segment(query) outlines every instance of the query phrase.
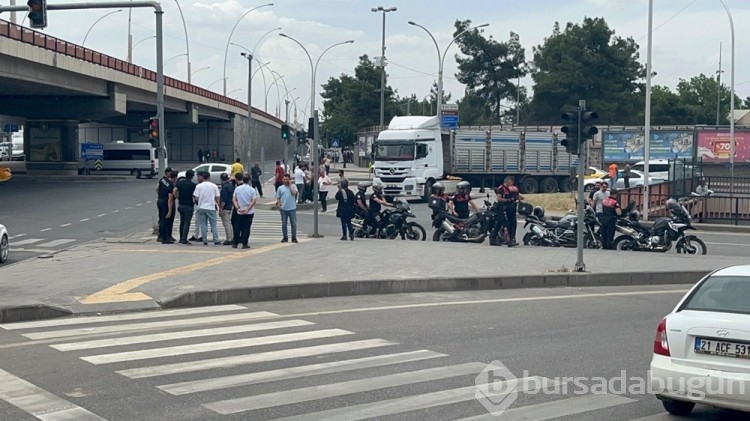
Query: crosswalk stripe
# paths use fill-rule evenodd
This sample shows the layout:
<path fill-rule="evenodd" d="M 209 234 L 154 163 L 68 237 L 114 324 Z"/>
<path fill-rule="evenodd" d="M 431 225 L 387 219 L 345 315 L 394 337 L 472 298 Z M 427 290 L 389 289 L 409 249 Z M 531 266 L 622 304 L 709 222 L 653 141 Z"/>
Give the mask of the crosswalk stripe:
<path fill-rule="evenodd" d="M 423 360 L 447 356 L 448 355 L 425 350 L 415 351 L 345 360 L 279 369 L 275 370 L 199 380 L 160 386 L 156 387 L 173 395 L 182 395 L 199 392 L 223 389 L 254 384 L 284 380 L 302 377 L 343 372 Z"/>
<path fill-rule="evenodd" d="M 55 247 L 76 241 L 75 239 L 58 239 L 46 243 L 38 244 L 37 243 L 36 247 L 50 248 Z"/>
<path fill-rule="evenodd" d="M 479 373 L 488 366 L 483 363 L 468 363 L 458 365 L 433 368 L 409 372 L 402 372 L 394 374 L 303 388 L 256 395 L 208 403 L 202 406 L 215 412 L 225 415 L 310 401 L 394 387 Z"/>
<path fill-rule="evenodd" d="M 283 360 L 362 350 L 395 345 L 396 343 L 380 339 L 365 340 L 295 348 L 218 358 L 137 368 L 116 371 L 117 373 L 130 378 L 144 378 L 222 368 L 229 368 L 244 365 Z"/>
<path fill-rule="evenodd" d="M 634 402 L 636 402 L 636 400 L 613 394 L 590 394 L 545 403 L 508 409 L 498 416 L 494 414 L 490 413 L 464 419 L 458 421 L 495 421 L 499 419 L 503 421 L 541 421 L 560 418 L 566 416 L 578 414 L 602 409 Z"/>
<path fill-rule="evenodd" d="M 247 310 L 245 306 L 234 305 L 228 305 L 214 306 L 175 310 L 153 311 L 93 317 L 63 318 L 21 323 L 3 324 L 0 327 L 6 330 L 14 330 L 64 326 L 69 325 L 112 322 L 145 319 L 160 318 L 176 316 L 191 315 L 222 312 L 236 310 Z"/>
<path fill-rule="evenodd" d="M 266 312 L 255 312 L 251 313 L 245 313 L 206 317 L 198 319 L 181 319 L 165 321 L 104 326 L 93 328 L 79 328 L 63 330 L 49 331 L 24 334 L 23 336 L 33 340 L 61 338 L 65 337 L 106 333 L 139 330 L 144 329 L 165 328 L 187 326 L 197 324 L 206 324 L 247 320 L 253 320 L 277 317 L 277 314 Z"/>
<path fill-rule="evenodd" d="M 471 386 L 386 400 L 316 412 L 276 419 L 272 421 L 305 421 L 311 419 L 331 421 L 354 421 L 399 414 L 407 412 L 474 400 L 479 387 Z M 508 394 L 513 390 L 520 393 L 532 390 L 531 388 L 541 384 L 545 387 L 555 387 L 560 383 L 550 379 L 538 377 L 520 378 L 513 389 L 506 381 L 498 381 L 484 386 L 483 390 L 497 390 L 502 392 L 495 393 L 489 392 L 488 396 L 497 397 Z"/>
<path fill-rule="evenodd" d="M 105 421 L 107 420 L 89 411 L 55 395 L 3 370 L 0 370 L 0 398 L 37 418 L 46 421 L 63 421 L 67 420 L 84 421 Z"/>
<path fill-rule="evenodd" d="M 221 335 L 276 329 L 313 325 L 313 322 L 301 320 L 282 321 L 225 327 L 174 332 L 148 335 L 124 337 L 60 344 L 54 344 L 49 346 L 62 352 L 71 351 L 100 348 L 156 342 L 178 339 L 194 338 Z"/>
<path fill-rule="evenodd" d="M 8 239 L 10 240 L 14 240 L 14 239 L 22 237 L 28 235 L 24 233 L 20 234 L 18 234 L 13 236 L 9 236 Z"/>
<path fill-rule="evenodd" d="M 261 337 L 203 343 L 151 349 L 81 357 L 81 359 L 96 365 L 119 362 L 139 360 L 171 356 L 185 355 L 223 350 L 291 342 L 334 337 L 354 334 L 355 333 L 340 329 L 326 329 L 322 330 L 288 334 L 265 336 Z"/>
<path fill-rule="evenodd" d="M 40 242 L 40 241 L 44 241 L 44 239 L 34 238 L 29 238 L 27 239 L 13 242 L 12 244 L 13 246 L 17 246 L 28 245 Z"/>

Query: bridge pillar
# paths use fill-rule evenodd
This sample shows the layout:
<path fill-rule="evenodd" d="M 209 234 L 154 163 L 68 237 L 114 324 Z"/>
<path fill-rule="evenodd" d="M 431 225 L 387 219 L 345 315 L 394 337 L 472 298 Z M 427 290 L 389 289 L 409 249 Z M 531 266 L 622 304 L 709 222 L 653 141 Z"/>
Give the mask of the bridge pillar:
<path fill-rule="evenodd" d="M 34 121 L 26 120 L 24 135 L 24 149 L 26 157 L 26 170 L 28 175 L 76 175 L 79 165 L 77 158 L 78 140 L 78 121 L 63 121 L 59 120 L 45 121 L 38 120 Z"/>

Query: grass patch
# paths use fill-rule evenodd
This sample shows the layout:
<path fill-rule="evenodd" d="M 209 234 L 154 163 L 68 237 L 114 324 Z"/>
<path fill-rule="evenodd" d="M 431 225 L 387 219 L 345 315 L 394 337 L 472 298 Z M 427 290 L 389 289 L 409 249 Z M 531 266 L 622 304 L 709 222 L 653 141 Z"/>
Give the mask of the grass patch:
<path fill-rule="evenodd" d="M 546 194 L 530 194 L 524 195 L 525 199 L 524 202 L 530 203 L 534 206 L 539 206 L 543 208 L 547 211 L 567 211 L 575 208 L 574 193 L 548 193 Z"/>

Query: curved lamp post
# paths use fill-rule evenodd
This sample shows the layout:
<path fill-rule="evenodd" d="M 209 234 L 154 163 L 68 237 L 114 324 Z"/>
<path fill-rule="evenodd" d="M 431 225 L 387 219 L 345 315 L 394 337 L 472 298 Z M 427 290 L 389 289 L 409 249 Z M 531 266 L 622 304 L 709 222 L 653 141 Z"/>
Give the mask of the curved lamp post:
<path fill-rule="evenodd" d="M 264 7 L 273 6 L 273 3 L 269 3 L 250 9 L 240 16 L 240 17 L 236 22 L 233 27 L 228 38 L 227 43 L 225 50 L 224 62 L 223 67 L 224 87 L 223 92 L 225 97 L 227 95 L 226 76 L 226 70 L 228 53 L 229 47 L 233 34 L 241 20 L 251 12 L 260 8 Z"/>
<path fill-rule="evenodd" d="M 308 51 L 298 40 L 285 34 L 281 33 L 280 36 L 287 38 L 299 45 L 308 57 L 311 68 L 312 77 L 311 80 L 311 93 L 310 102 L 311 118 L 316 118 L 315 105 L 315 83 L 317 67 L 324 54 L 331 49 L 337 46 L 347 44 L 354 43 L 354 39 L 334 44 L 325 49 L 318 58 L 317 62 L 313 65 L 313 61 Z M 316 133 L 308 134 L 312 140 L 311 149 L 311 156 L 313 163 L 313 176 L 317 176 L 319 170 L 318 147 Z M 319 233 L 319 201 L 314 201 L 314 231 L 311 237 L 316 238 L 323 237 Z M 318 193 L 318 182 L 314 183 L 314 190 L 313 197 L 317 197 Z M 314 127 L 315 132 L 318 127 Z"/>
<path fill-rule="evenodd" d="M 734 188 L 735 184 L 734 175 L 734 166 L 735 150 L 736 146 L 735 141 L 735 118 L 734 114 L 735 108 L 735 32 L 732 15 L 724 0 L 719 0 L 723 6 L 727 14 L 729 20 L 731 33 L 731 86 L 730 109 L 730 192 L 730 197 L 734 195 Z"/>
<path fill-rule="evenodd" d="M 147 37 L 139 41 L 132 47 L 133 49 L 143 42 L 148 40 L 151 39 L 156 38 L 156 36 L 149 36 L 151 37 Z"/>
<path fill-rule="evenodd" d="M 385 96 L 385 68 L 386 64 L 385 57 L 385 49 L 386 51 L 385 42 L 386 16 L 387 13 L 397 11 L 396 7 L 385 8 L 381 5 L 376 8 L 372 8 L 371 11 L 376 13 L 378 12 L 382 12 L 382 38 L 381 49 L 380 66 L 381 78 L 380 101 L 380 129 L 384 128 L 384 118 Z"/>
<path fill-rule="evenodd" d="M 186 53 L 181 53 L 183 54 L 178 54 L 174 56 L 167 60 L 164 64 L 165 65 L 175 59 L 186 55 Z"/>
<path fill-rule="evenodd" d="M 205 67 L 204 67 L 197 70 L 193 72 L 191 76 L 194 75 L 203 70 L 206 70 L 212 68 L 209 66 Z"/>
<path fill-rule="evenodd" d="M 436 115 L 440 115 L 443 98 L 443 75 L 444 63 L 447 52 L 451 45 L 460 37 L 467 32 L 477 29 L 489 26 L 489 24 L 478 25 L 467 29 L 458 34 L 446 47 L 442 54 L 438 44 L 435 38 L 431 32 L 423 26 L 412 21 L 408 21 L 410 25 L 416 26 L 424 30 L 430 37 L 434 43 L 438 54 L 439 63 L 438 80 L 437 106 Z"/>
<path fill-rule="evenodd" d="M 251 58 L 257 62 L 260 66 L 259 68 L 252 72 L 251 80 L 256 76 L 254 75 L 260 70 L 263 78 L 264 90 L 267 89 L 267 84 L 265 74 L 265 70 L 262 69 L 267 66 L 270 62 L 263 63 L 247 48 L 239 44 L 235 43 L 231 43 L 231 45 L 238 47 L 244 50 L 248 55 L 249 53 Z M 248 57 L 244 54 L 240 54 L 246 58 Z M 252 65 L 251 68 L 252 70 Z"/>
<path fill-rule="evenodd" d="M 223 79 L 224 81 L 224 78 L 220 78 L 208 85 L 207 90 L 210 90 L 211 87 L 217 83 L 222 81 Z"/>
<path fill-rule="evenodd" d="M 97 23 L 98 23 L 105 18 L 111 15 L 122 12 L 124 10 L 122 9 L 118 9 L 118 10 L 110 12 L 104 15 L 99 18 L 91 25 L 86 34 L 81 45 L 82 47 L 85 46 L 85 43 L 91 31 Z"/>

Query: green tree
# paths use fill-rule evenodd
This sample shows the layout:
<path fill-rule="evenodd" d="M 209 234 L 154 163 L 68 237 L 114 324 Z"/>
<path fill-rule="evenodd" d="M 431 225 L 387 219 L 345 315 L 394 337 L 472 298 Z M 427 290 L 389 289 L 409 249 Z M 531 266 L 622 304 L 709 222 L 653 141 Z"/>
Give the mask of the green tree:
<path fill-rule="evenodd" d="M 460 116 L 460 126 L 469 126 L 492 125 L 492 111 L 485 100 L 470 89 L 466 89 L 464 97 L 458 101 Z"/>
<path fill-rule="evenodd" d="M 569 23 L 562 32 L 559 23 L 555 23 L 552 35 L 544 40 L 543 44 L 534 48 L 534 55 L 532 75 L 534 82 L 533 108 L 536 122 L 541 124 L 558 123 L 562 112 L 577 107 L 579 99 L 587 100 L 587 108 L 598 112 L 601 124 L 632 124 L 636 122 L 639 108 L 643 107 L 637 92 L 639 79 L 645 78 L 645 70 L 639 62 L 638 46 L 632 38 L 624 39 L 616 35 L 603 18 L 586 18 L 581 25 Z"/>
<path fill-rule="evenodd" d="M 692 124 L 693 117 L 692 112 L 684 103 L 680 95 L 671 91 L 667 86 L 653 85 L 651 93 L 651 125 L 687 125 Z M 639 112 L 640 125 L 644 124 L 645 120 L 645 110 L 643 109 Z M 645 101 L 645 86 L 640 97 Z"/>
<path fill-rule="evenodd" d="M 458 81 L 462 83 L 477 96 L 485 101 L 492 113 L 493 121 L 497 123 L 501 122 L 508 109 L 502 102 L 508 101 L 515 103 L 518 95 L 516 82 L 517 78 L 522 77 L 526 74 L 525 59 L 525 49 L 521 46 L 519 35 L 511 32 L 508 42 L 499 42 L 491 36 L 484 38 L 482 30 L 474 29 L 461 36 L 456 42 L 461 52 L 465 57 L 456 56 L 459 72 L 456 76 Z M 460 21 L 456 20 L 454 37 L 471 27 L 471 20 Z"/>
<path fill-rule="evenodd" d="M 731 95 L 731 91 L 728 87 L 723 85 L 719 89 L 719 84 L 717 78 L 708 76 L 704 74 L 700 74 L 689 79 L 690 80 L 681 79 L 677 86 L 677 91 L 681 99 L 683 105 L 690 110 L 691 119 L 690 124 L 703 124 L 712 125 L 716 124 L 717 110 L 717 101 L 719 95 L 720 97 L 719 125 L 724 125 L 729 124 L 729 115 Z M 735 95 L 735 108 L 740 110 L 742 102 L 741 98 Z"/>

